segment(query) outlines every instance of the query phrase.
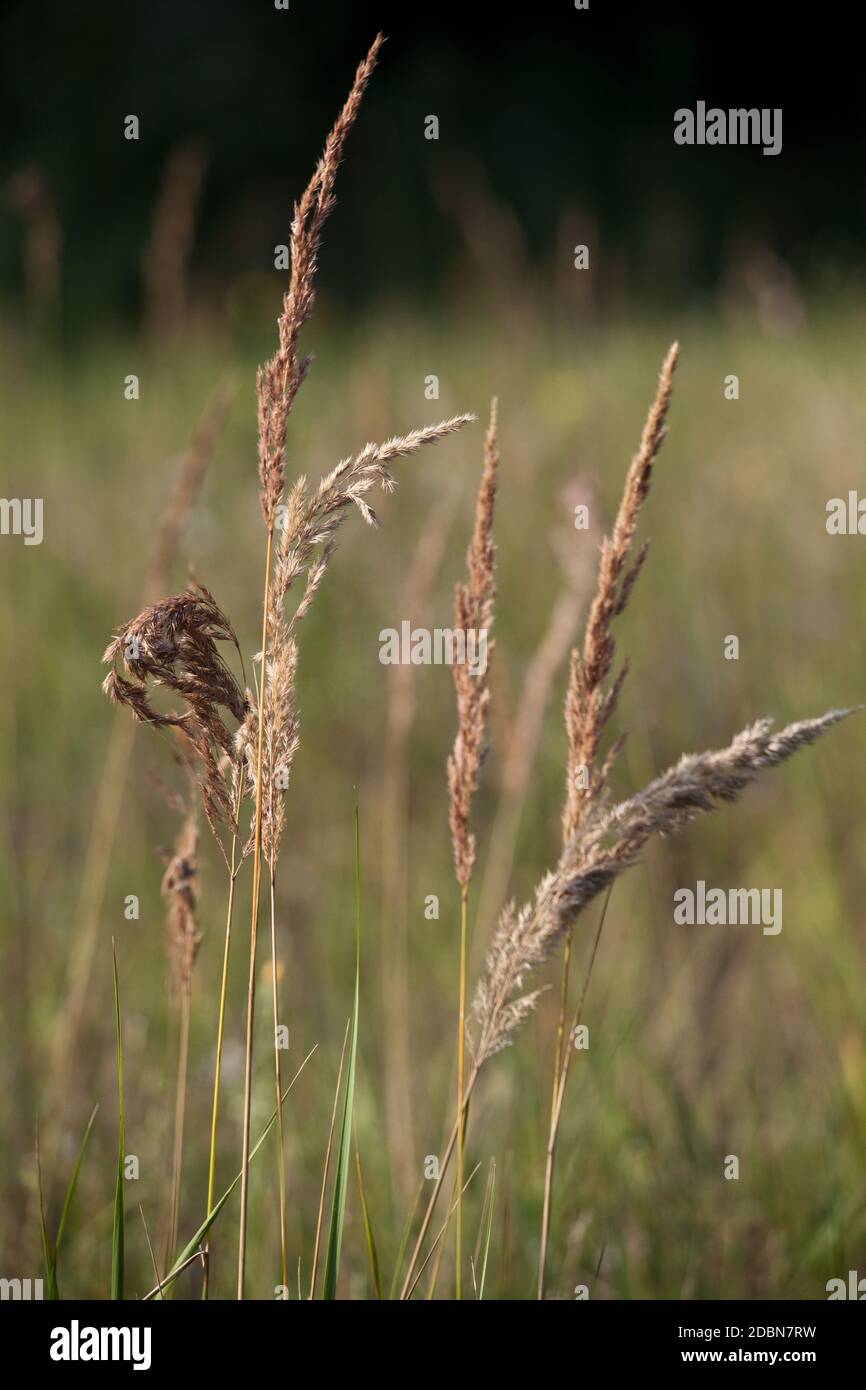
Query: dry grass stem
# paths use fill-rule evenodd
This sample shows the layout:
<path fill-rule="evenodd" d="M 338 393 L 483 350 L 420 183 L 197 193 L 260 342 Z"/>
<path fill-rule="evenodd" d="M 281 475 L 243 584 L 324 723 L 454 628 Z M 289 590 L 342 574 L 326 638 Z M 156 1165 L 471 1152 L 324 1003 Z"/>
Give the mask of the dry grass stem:
<path fill-rule="evenodd" d="M 468 581 L 458 584 L 455 593 L 455 630 L 466 634 L 465 659 L 452 664 L 457 704 L 458 726 L 454 747 L 448 761 L 449 818 L 456 877 L 460 892 L 457 1083 L 456 1262 L 455 1270 L 456 1298 L 462 1298 L 462 1206 L 465 1106 L 465 1030 L 468 936 L 468 893 L 476 856 L 476 845 L 470 822 L 472 800 L 487 750 L 487 714 L 491 694 L 487 674 L 493 643 L 488 639 L 494 616 L 495 591 L 493 525 L 499 458 L 497 439 L 497 404 L 493 400 L 484 449 L 484 467 L 476 505 L 474 529 L 467 555 Z M 469 661 L 470 634 L 475 644 L 476 661 Z"/>

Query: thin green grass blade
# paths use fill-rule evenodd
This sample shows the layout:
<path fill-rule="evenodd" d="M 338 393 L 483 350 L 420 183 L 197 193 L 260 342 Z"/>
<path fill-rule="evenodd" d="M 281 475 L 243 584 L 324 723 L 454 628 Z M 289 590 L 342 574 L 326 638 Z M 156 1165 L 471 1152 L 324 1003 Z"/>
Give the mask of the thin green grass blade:
<path fill-rule="evenodd" d="M 154 1251 L 142 1205 L 139 1202 L 139 1208 L 146 1241 L 151 1260 L 154 1276 L 157 1282 L 157 1288 L 160 1289 L 160 1277 Z M 161 1299 L 161 1290 L 156 1296 Z"/>
<path fill-rule="evenodd" d="M 98 1103 L 94 1108 L 88 1121 L 66 1192 L 57 1233 L 55 1248 L 55 1257 L 58 1257 L 69 1213 L 76 1189 L 83 1160 L 99 1107 Z"/>
<path fill-rule="evenodd" d="M 478 1287 L 478 1301 L 483 1300 L 491 1238 L 493 1214 L 495 1201 L 496 1161 L 491 1159 L 491 1173 L 488 1206 L 486 1217 L 486 1228 L 483 1241 L 483 1252 L 480 1277 Z"/>
<path fill-rule="evenodd" d="M 67 1188 L 57 1232 L 54 1250 L 54 1297 L 59 1299 L 58 1274 L 59 1256 L 67 1221 L 71 1207 L 84 1157 L 99 1107 L 98 1103 L 94 1108 L 87 1124 Z"/>
<path fill-rule="evenodd" d="M 111 1300 L 122 1300 L 124 1296 L 124 1258 L 125 1236 L 124 1183 L 125 1139 L 120 996 L 115 942 L 112 938 L 113 973 L 117 1048 L 119 1100 L 119 1143 L 112 1240 Z"/>
<path fill-rule="evenodd" d="M 44 1193 L 38 1118 L 37 1116 L 35 1139 L 35 1145 L 39 1206 L 40 1226 L 48 1300 L 56 1300 L 58 1296 L 56 1281 L 56 1255 L 52 1250 L 47 1228 L 44 1203 Z"/>
<path fill-rule="evenodd" d="M 311 1270 L 309 1301 L 315 1298 L 316 1279 L 317 1275 L 321 1232 L 330 1166 L 337 1112 L 342 1085 L 342 1075 L 351 1024 L 351 1015 L 346 1024 L 335 1091 L 323 1169 Z"/>
<path fill-rule="evenodd" d="M 359 810 L 355 807 L 355 852 L 357 913 L 356 930 L 356 963 L 351 1042 L 339 1148 L 336 1168 L 329 1235 L 324 1276 L 323 1299 L 334 1300 L 336 1292 L 345 1215 L 352 1134 L 358 1029 L 360 966 L 361 908 L 360 841 Z"/>
<path fill-rule="evenodd" d="M 356 1133 L 355 1138 L 355 1154 L 357 1175 L 367 1247 L 370 1261 L 372 1278 L 377 1299 L 381 1301 L 383 1296 L 380 1277 L 379 1264 L 376 1244 L 370 1218 L 363 1178 L 360 1155 Z"/>
<path fill-rule="evenodd" d="M 177 1258 L 171 1269 L 158 1287 L 153 1289 L 144 1297 L 143 1301 L 150 1301 L 158 1297 L 172 1284 L 183 1270 L 194 1260 L 200 1245 L 234 1190 L 241 1180 L 242 1173 L 238 1172 L 235 1178 L 216 1204 L 211 1212 Z M 265 1128 L 250 1153 L 249 1160 L 253 1159 L 263 1144 L 276 1121 L 277 1111 L 276 1107 Z M 298 1077 L 315 1050 L 315 1045 L 304 1059 L 282 1096 L 283 1103 Z"/>

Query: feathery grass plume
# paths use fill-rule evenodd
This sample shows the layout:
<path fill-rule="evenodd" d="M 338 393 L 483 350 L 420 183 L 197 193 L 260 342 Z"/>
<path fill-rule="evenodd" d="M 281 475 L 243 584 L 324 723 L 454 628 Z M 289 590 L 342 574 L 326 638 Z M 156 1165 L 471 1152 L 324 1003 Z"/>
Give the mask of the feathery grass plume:
<path fill-rule="evenodd" d="M 321 235 L 325 221 L 335 205 L 334 184 L 346 139 L 353 124 L 385 38 L 380 32 L 358 68 L 348 98 L 327 139 L 324 150 L 309 185 L 295 207 L 290 240 L 291 277 L 278 324 L 278 348 L 272 359 L 259 370 L 257 385 L 259 408 L 259 469 L 262 509 L 266 523 L 272 529 L 276 508 L 282 498 L 285 470 L 285 446 L 288 417 L 299 389 L 311 365 L 312 357 L 299 355 L 299 336 L 311 314 L 315 298 L 314 286 Z"/>
<path fill-rule="evenodd" d="M 573 649 L 565 713 L 568 743 L 566 798 L 562 816 L 564 840 L 570 839 L 579 825 L 585 804 L 594 801 L 604 791 L 610 771 L 623 742 L 617 741 L 600 769 L 596 765 L 600 743 L 606 726 L 616 706 L 628 668 L 626 662 L 612 682 L 608 684 L 615 656 L 615 642 L 611 632 L 612 621 L 624 611 L 649 549 L 648 542 L 641 547 L 630 567 L 626 569 L 643 503 L 649 492 L 655 462 L 664 438 L 679 348 L 676 342 L 669 349 L 660 374 L 658 389 L 643 430 L 640 446 L 630 466 L 612 534 L 603 540 L 597 588 L 586 626 L 582 655 Z"/>
<path fill-rule="evenodd" d="M 453 662 L 459 728 L 448 760 L 449 816 L 455 872 L 460 892 L 457 1095 L 456 1250 L 455 1292 L 458 1300 L 462 1298 L 462 1214 L 465 1089 L 465 1028 L 469 886 L 475 863 L 476 845 L 470 822 L 472 800 L 487 749 L 486 730 L 490 692 L 487 671 L 493 646 L 488 634 L 493 622 L 495 597 L 495 549 L 492 532 L 499 459 L 497 440 L 497 402 L 493 399 L 484 449 L 484 466 L 476 506 L 474 530 L 467 554 L 468 580 L 455 586 L 455 629 L 465 635 L 463 660 Z M 470 634 L 475 642 L 475 662 L 470 662 Z"/>
<path fill-rule="evenodd" d="M 641 509 L 650 489 L 654 465 L 664 438 L 679 350 L 676 342 L 669 348 L 660 374 L 656 394 L 645 423 L 639 447 L 629 469 L 612 534 L 603 540 L 596 591 L 585 629 L 582 656 L 575 646 L 571 656 L 569 684 L 565 702 L 565 721 L 568 740 L 565 800 L 562 815 L 563 843 L 569 841 L 591 806 L 606 796 L 609 776 L 626 737 L 617 739 L 599 768 L 598 757 L 604 731 L 615 709 L 629 667 L 626 661 L 617 676 L 610 682 L 615 653 L 612 623 L 625 609 L 648 552 L 648 542 L 641 547 L 631 567 L 627 569 Z M 564 944 L 562 964 L 545 1177 L 537 1298 L 543 1299 L 557 1133 L 561 1108 L 561 1090 L 572 943 L 570 933 Z"/>
<path fill-rule="evenodd" d="M 518 912 L 511 903 L 503 913 L 488 956 L 486 972 L 477 989 L 473 1007 L 479 1029 L 474 1061 L 477 1067 L 511 1043 L 517 1029 L 535 1005 L 540 991 L 523 992 L 527 979 L 538 971 L 549 959 L 585 908 L 635 861 L 651 836 L 679 832 L 698 816 L 713 811 L 719 803 L 734 802 L 761 771 L 776 766 L 812 743 L 853 710 L 832 710 L 820 718 L 796 722 L 773 734 L 771 719 L 762 719 L 742 731 L 726 749 L 683 756 L 679 762 L 634 796 L 611 807 L 595 806 L 566 845 L 555 869 L 540 881 L 532 901 Z"/>
<path fill-rule="evenodd" d="M 490 692 L 487 669 L 494 645 L 488 635 L 493 623 L 495 595 L 495 549 L 492 531 L 499 459 L 497 440 L 497 405 L 493 400 L 484 450 L 484 468 L 476 506 L 474 531 L 467 554 L 468 582 L 457 584 L 455 592 L 455 629 L 486 643 L 484 669 L 474 670 L 468 659 L 454 662 L 452 668 L 457 701 L 458 729 L 453 750 L 448 759 L 449 820 L 456 877 L 461 891 L 467 890 L 473 873 L 476 855 L 475 837 L 470 828 L 471 804 L 487 749 L 486 729 Z"/>
<path fill-rule="evenodd" d="M 203 772 L 201 787 L 206 815 L 218 841 L 218 822 L 234 823 L 234 810 L 224 770 L 225 760 L 232 761 L 234 740 L 219 711 L 226 708 L 240 724 L 245 718 L 249 702 L 218 649 L 217 642 L 230 642 L 241 655 L 234 629 L 207 589 L 197 583 L 179 594 L 153 604 L 118 630 L 104 653 L 103 661 L 112 665 L 101 689 L 113 702 L 129 707 L 135 719 L 158 728 L 172 727 L 184 732 L 201 760 Z M 181 696 L 187 707 L 183 712 L 159 712 L 150 701 L 151 686 L 166 688 Z M 118 657 L 131 680 L 117 671 Z"/>
<path fill-rule="evenodd" d="M 263 809 L 262 839 L 266 858 L 275 863 L 284 826 L 283 797 L 273 793 L 286 791 L 299 742 L 299 716 L 296 704 L 297 629 L 308 612 L 333 556 L 338 530 L 354 506 L 369 526 L 378 527 L 378 518 L 365 496 L 377 482 L 386 493 L 394 491 L 398 483 L 388 465 L 452 434 L 477 417 L 465 414 L 389 439 L 382 444 L 368 443 L 359 454 L 344 459 L 308 496 L 306 479 L 302 476 L 294 484 L 285 507 L 279 546 L 268 594 L 264 735 L 266 797 Z M 257 739 L 256 712 L 251 711 L 242 737 L 252 777 L 253 750 Z M 302 596 L 290 618 L 285 613 L 286 598 L 298 578 L 306 574 Z"/>
<path fill-rule="evenodd" d="M 104 693 L 117 703 L 129 706 L 137 719 L 157 727 L 186 728 L 191 722 L 203 725 L 213 741 L 230 754 L 232 750 L 232 739 L 217 710 L 227 707 L 239 722 L 246 713 L 246 700 L 236 680 L 223 659 L 215 643 L 229 640 L 241 655 L 234 630 L 208 590 L 196 583 L 177 595 L 156 602 L 119 629 L 105 650 L 103 661 L 113 666 L 103 684 Z M 160 714 L 148 701 L 148 679 L 181 695 L 189 708 L 181 714 Z M 132 680 L 128 681 L 119 675 L 114 663 L 120 657 Z"/>

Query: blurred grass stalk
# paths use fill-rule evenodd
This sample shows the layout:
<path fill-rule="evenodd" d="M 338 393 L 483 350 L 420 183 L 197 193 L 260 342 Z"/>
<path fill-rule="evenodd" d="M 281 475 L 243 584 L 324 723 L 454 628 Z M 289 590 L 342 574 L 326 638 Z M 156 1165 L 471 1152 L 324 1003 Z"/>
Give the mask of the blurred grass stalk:
<path fill-rule="evenodd" d="M 72 939 L 74 944 L 63 1002 L 55 1017 L 49 1074 L 50 1108 L 56 1124 L 55 1145 L 61 1145 L 70 1093 L 69 1071 L 76 1057 L 86 1003 L 89 997 L 109 870 L 113 855 L 136 726 L 121 709 L 114 711 L 108 748 L 99 782 L 82 874 Z M 234 389 L 226 380 L 219 384 L 207 402 L 180 467 L 158 528 L 156 543 L 143 588 L 142 607 L 156 600 L 167 587 L 169 572 L 199 493 L 234 395 Z"/>
<path fill-rule="evenodd" d="M 207 1215 L 211 1215 L 214 1209 L 217 1143 L 221 1088 L 221 1078 L 230 953 L 236 881 L 243 862 L 237 861 L 239 816 L 243 797 L 243 780 L 240 775 L 237 780 L 237 794 L 234 807 L 234 826 L 232 835 L 229 868 L 228 895 L 218 1018 L 210 1146 L 208 1170 Z M 209 1290 L 211 1253 L 209 1235 L 204 1247 L 205 1255 L 202 1297 L 207 1300 Z"/>
<path fill-rule="evenodd" d="M 381 1001 L 383 1024 L 383 1063 L 386 1128 L 391 1173 L 405 1201 L 416 1184 L 409 1025 L 410 1003 L 408 954 L 409 844 L 408 836 L 410 792 L 409 745 L 416 712 L 415 666 L 409 662 L 387 666 L 388 679 L 382 796 L 382 931 L 380 951 Z M 456 508 L 457 492 L 453 487 L 443 491 L 417 544 L 402 594 L 399 614 L 414 626 L 424 623 Z"/>

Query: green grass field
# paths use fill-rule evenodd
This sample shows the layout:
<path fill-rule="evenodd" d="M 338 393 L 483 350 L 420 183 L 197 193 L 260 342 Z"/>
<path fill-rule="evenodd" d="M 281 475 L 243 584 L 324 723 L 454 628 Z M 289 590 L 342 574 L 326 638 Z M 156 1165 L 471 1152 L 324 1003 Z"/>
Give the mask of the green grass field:
<path fill-rule="evenodd" d="M 781 723 L 866 699 L 864 539 L 826 534 L 826 502 L 861 486 L 866 339 L 862 304 L 808 309 L 803 327 L 774 337 L 743 310 L 545 330 L 546 320 L 485 303 L 447 317 L 390 308 L 347 326 L 326 304 L 306 335 L 317 359 L 290 421 L 289 473 L 318 477 L 365 443 L 469 409 L 479 423 L 399 466 L 399 491 L 375 502 L 383 528 L 374 534 L 352 517 L 302 636 L 299 681 L 302 728 L 277 887 L 288 1075 L 317 1047 L 285 1106 L 290 1266 L 307 1289 L 324 1152 L 354 974 L 354 805 L 360 806 L 363 896 L 357 1127 L 369 1211 L 386 1289 L 426 1156 L 438 1154 L 453 1117 L 458 900 L 451 864 L 444 765 L 455 731 L 451 672 L 418 667 L 404 844 L 412 1133 L 388 1134 L 387 935 L 405 924 L 383 921 L 382 797 L 389 688 L 378 633 L 402 622 L 404 586 L 420 536 L 452 482 L 460 493 L 430 605 L 428 625 L 446 627 L 469 536 L 489 397 L 499 396 L 501 461 L 491 756 L 476 809 L 480 882 L 520 685 L 563 582 L 556 547 L 585 548 L 588 599 L 599 536 L 611 523 L 667 345 L 676 336 L 682 351 L 668 436 L 640 528 L 652 553 L 616 636 L 632 667 L 615 722 L 630 735 L 613 780 L 625 797 L 686 752 L 725 744 L 744 724 L 769 713 Z M 4 697 L 0 704 L 2 949 L 0 1083 L 2 1272 L 42 1272 L 33 1134 L 39 1113 L 54 1220 L 90 1109 L 100 1107 L 63 1246 L 61 1293 L 108 1297 L 117 1118 L 110 938 L 116 938 L 123 1009 L 127 1153 L 139 1157 L 140 1178 L 127 1183 L 127 1297 L 146 1293 L 154 1281 L 138 1203 L 157 1244 L 169 1206 L 177 1008 L 168 990 L 161 875 L 177 826 L 148 774 L 171 777 L 168 738 L 138 728 L 111 860 L 83 1029 L 69 1058 L 62 1124 L 52 1081 L 84 856 L 114 715 L 100 691 L 102 650 L 116 626 L 134 616 L 169 484 L 211 389 L 228 370 L 238 390 L 174 570 L 173 593 L 193 574 L 210 588 L 238 631 L 248 673 L 260 642 L 262 527 L 257 496 L 255 366 L 270 352 L 278 292 L 258 284 L 235 292 L 221 328 L 154 352 L 132 337 L 93 341 L 68 354 L 62 368 L 8 336 L 0 380 L 9 497 L 44 498 L 44 543 L 0 538 L 0 611 Z M 591 1046 L 575 1058 L 560 1138 L 549 1269 L 549 1297 L 570 1298 L 581 1284 L 596 1298 L 824 1298 L 825 1283 L 866 1261 L 866 972 L 861 715 L 680 838 L 651 844 L 638 867 L 615 885 L 586 1004 Z M 497 1173 L 486 1299 L 534 1297 L 558 971 L 517 1045 L 490 1063 L 473 1098 L 468 1142 L 467 1249 L 474 1248 L 490 1158 Z M 213 1057 L 224 928 L 225 870 L 204 829 L 199 910 L 204 940 L 195 974 L 180 1232 L 184 1244 L 205 1216 Z M 519 830 L 509 889 L 521 900 L 559 853 L 565 668 L 554 683 Z M 229 998 L 218 1189 L 239 1169 L 250 875 L 241 875 Z M 673 892 L 700 879 L 713 886 L 782 888 L 784 929 L 673 925 Z M 279 1280 L 276 1159 L 271 1138 L 251 1169 L 248 1297 L 270 1298 Z M 267 934 L 260 939 L 254 1137 L 274 1107 Z M 373 1291 L 353 1168 L 339 1294 L 358 1299 Z M 237 1248 L 236 1198 L 213 1228 L 211 1296 L 233 1297 Z M 573 984 L 576 997 L 599 913 L 596 905 L 578 926 Z M 573 505 L 588 500 L 593 530 L 574 530 Z M 199 1272 L 178 1281 L 176 1297 L 198 1297 Z M 449 1240 L 437 1295 L 453 1291 Z M 140 375 L 140 400 L 123 399 L 127 374 Z M 739 376 L 740 399 L 725 400 L 724 379 Z M 725 637 L 739 637 L 739 660 L 724 659 Z M 439 376 L 439 400 L 425 400 L 425 378 Z M 739 1157 L 739 1180 L 725 1180 L 726 1156 Z M 125 920 L 124 900 L 139 897 L 140 919 Z M 395 1144 L 417 1177 L 394 1171 Z M 430 894 L 441 902 L 438 921 L 424 916 Z"/>

